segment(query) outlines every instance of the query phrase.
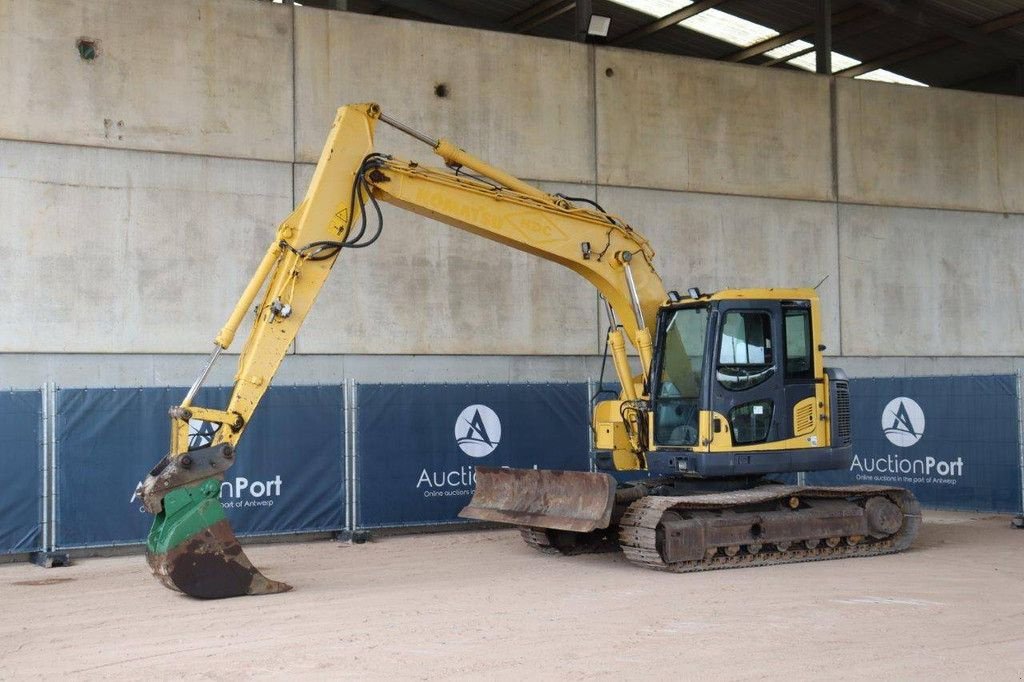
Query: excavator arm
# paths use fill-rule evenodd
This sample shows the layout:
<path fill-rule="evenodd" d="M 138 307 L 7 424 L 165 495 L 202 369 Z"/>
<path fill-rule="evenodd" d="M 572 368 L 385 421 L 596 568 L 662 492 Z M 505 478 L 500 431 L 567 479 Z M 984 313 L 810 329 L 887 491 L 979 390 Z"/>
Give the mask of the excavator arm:
<path fill-rule="evenodd" d="M 387 117 L 375 103 L 340 108 L 304 199 L 280 227 L 228 320 L 215 339 L 210 359 L 180 405 L 171 409 L 171 449 L 145 479 L 140 489 L 146 508 L 156 516 L 147 546 L 149 563 L 164 584 L 193 596 L 209 598 L 278 592 L 291 589 L 283 583 L 266 579 L 244 556 L 219 503 L 219 482 L 234 459 L 234 449 L 342 250 L 368 247 L 380 236 L 380 202 L 382 201 L 567 267 L 594 284 L 607 304 L 610 318 L 609 345 L 625 402 L 634 400 L 643 393 L 652 358 L 651 325 L 668 295 L 653 265 L 654 253 L 646 240 L 621 219 L 597 209 L 584 208 L 564 197 L 548 194 L 470 155 L 445 140 L 434 140 Z M 255 304 L 255 321 L 239 358 L 234 388 L 227 406 L 221 409 L 193 405 L 194 398 L 220 353 L 230 347 L 241 323 Z M 433 169 L 373 152 L 377 122 L 386 122 L 430 146 L 450 170 Z M 220 424 L 212 446 L 190 451 L 187 432 L 190 419 Z M 640 364 L 639 375 L 631 370 L 624 339 L 636 348 Z M 643 447 L 635 437 L 623 455 L 638 463 Z M 642 427 L 638 420 L 627 432 L 638 435 Z"/>

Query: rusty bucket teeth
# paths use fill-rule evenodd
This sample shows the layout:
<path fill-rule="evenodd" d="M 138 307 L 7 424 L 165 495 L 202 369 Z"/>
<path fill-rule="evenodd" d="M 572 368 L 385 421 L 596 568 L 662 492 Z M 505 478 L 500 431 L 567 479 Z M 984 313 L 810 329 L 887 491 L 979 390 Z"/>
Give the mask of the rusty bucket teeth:
<path fill-rule="evenodd" d="M 609 526 L 614 503 L 616 481 L 607 474 L 585 472 L 477 467 L 475 471 L 476 487 L 472 501 L 459 513 L 459 517 L 539 528 L 546 528 L 582 532 L 588 532 Z"/>
<path fill-rule="evenodd" d="M 288 584 L 266 578 L 247 558 L 234 534 L 222 508 L 219 498 L 220 483 L 215 478 L 169 491 L 163 498 L 163 509 L 156 517 L 147 542 L 147 560 L 155 576 L 167 587 L 197 598 L 210 599 L 278 593 L 293 589 Z"/>
<path fill-rule="evenodd" d="M 167 587 L 201 599 L 215 599 L 251 595 L 271 594 L 289 591 L 293 588 L 285 583 L 266 578 L 248 559 L 234 535 L 227 520 L 223 519 L 165 553 L 154 553 L 147 551 L 147 560 L 155 576 Z"/>

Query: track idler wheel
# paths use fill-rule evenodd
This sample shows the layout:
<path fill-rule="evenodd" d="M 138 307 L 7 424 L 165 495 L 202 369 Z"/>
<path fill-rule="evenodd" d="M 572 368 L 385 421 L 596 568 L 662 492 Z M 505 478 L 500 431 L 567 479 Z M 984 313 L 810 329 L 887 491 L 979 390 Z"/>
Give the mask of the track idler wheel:
<path fill-rule="evenodd" d="M 865 504 L 864 513 L 868 526 L 874 535 L 881 537 L 893 534 L 903 525 L 903 513 L 896 504 L 882 496 L 876 496 L 868 499 Z"/>

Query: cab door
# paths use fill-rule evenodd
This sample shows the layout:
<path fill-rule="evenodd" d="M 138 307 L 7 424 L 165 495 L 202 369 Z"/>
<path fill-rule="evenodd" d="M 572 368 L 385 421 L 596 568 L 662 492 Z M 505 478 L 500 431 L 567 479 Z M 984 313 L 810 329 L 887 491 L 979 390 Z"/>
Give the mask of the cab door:
<path fill-rule="evenodd" d="M 712 425 L 714 432 L 728 431 L 734 448 L 740 449 L 789 438 L 790 432 L 783 367 L 784 336 L 781 302 L 776 300 L 724 301 L 720 306 L 717 318 L 716 343 L 710 375 L 711 408 L 716 415 Z M 722 416 L 727 422 L 727 426 L 720 423 Z"/>

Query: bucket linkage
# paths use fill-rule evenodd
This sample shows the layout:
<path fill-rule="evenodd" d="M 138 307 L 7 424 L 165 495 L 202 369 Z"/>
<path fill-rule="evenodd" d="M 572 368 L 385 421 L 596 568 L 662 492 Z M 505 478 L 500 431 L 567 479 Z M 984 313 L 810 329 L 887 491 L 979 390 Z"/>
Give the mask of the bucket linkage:
<path fill-rule="evenodd" d="M 291 589 L 290 585 L 266 578 L 247 558 L 229 524 L 220 501 L 220 484 L 224 472 L 235 460 L 231 444 L 223 443 L 215 446 L 165 456 L 148 475 L 140 489 L 144 507 L 156 516 L 147 540 L 147 560 L 155 576 L 167 587 L 197 598 L 210 599 L 284 592 Z"/>

